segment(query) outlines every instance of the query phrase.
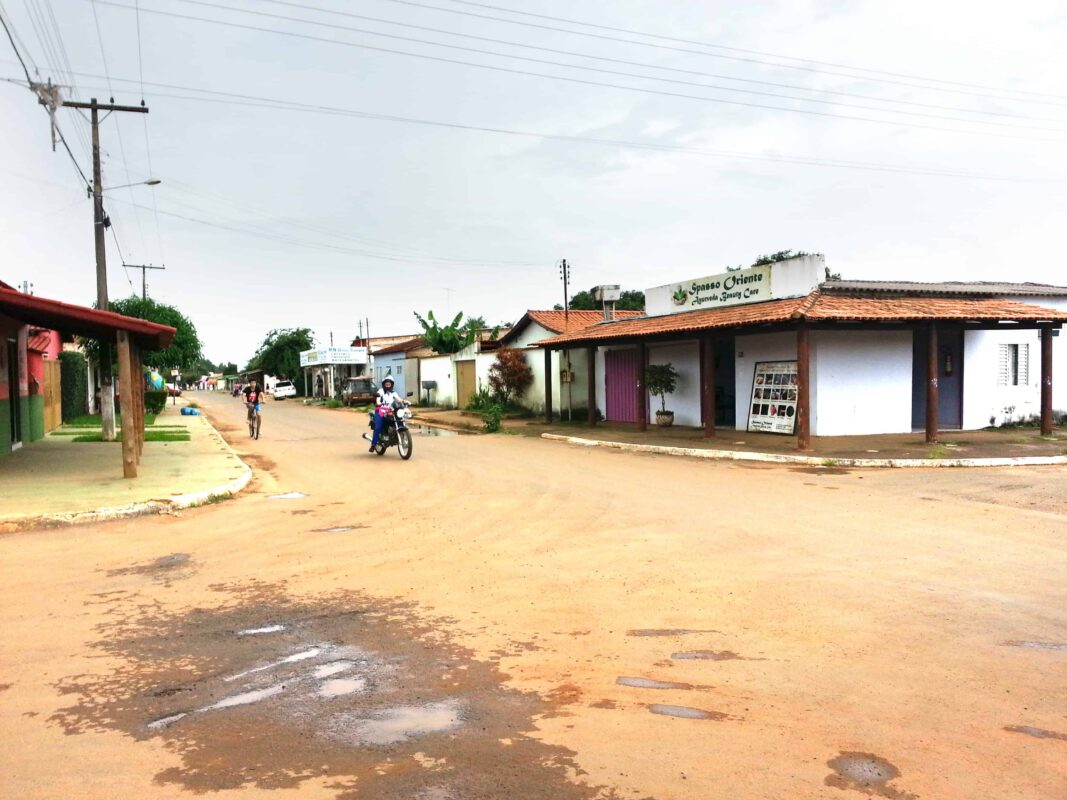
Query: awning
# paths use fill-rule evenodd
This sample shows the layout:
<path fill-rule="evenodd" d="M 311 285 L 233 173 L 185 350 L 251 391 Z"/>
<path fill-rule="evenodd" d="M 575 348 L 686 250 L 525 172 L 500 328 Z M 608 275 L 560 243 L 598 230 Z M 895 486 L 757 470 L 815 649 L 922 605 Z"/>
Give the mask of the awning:
<path fill-rule="evenodd" d="M 138 346 L 146 350 L 157 351 L 169 347 L 176 332 L 175 328 L 111 312 L 61 302 L 23 293 L 0 285 L 0 312 L 26 323 L 69 334 L 113 342 L 117 331 L 125 331 Z"/>
<path fill-rule="evenodd" d="M 1050 309 L 1010 300 L 986 298 L 924 297 L 901 297 L 891 298 L 826 294 L 817 290 L 803 297 L 599 323 L 580 330 L 542 340 L 537 346 L 555 348 L 579 344 L 600 344 L 668 335 L 684 335 L 720 329 L 752 327 L 788 323 L 903 323 L 936 322 L 978 323 L 988 327 L 998 323 L 1052 324 L 1057 328 L 1067 321 L 1067 312 Z"/>

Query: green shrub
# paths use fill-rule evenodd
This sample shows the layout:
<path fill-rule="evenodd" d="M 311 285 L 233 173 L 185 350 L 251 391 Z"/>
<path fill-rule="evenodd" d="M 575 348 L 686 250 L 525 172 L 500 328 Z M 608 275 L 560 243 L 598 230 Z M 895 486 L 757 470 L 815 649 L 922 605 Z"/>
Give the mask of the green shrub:
<path fill-rule="evenodd" d="M 504 411 L 503 407 L 499 404 L 494 403 L 481 412 L 481 416 L 484 430 L 488 433 L 494 433 L 499 431 L 501 427 L 501 423 Z"/>
<path fill-rule="evenodd" d="M 333 409 L 341 407 L 342 403 L 341 401 L 335 398 L 328 398 L 325 403 L 325 407 Z"/>
<path fill-rule="evenodd" d="M 145 391 L 144 396 L 144 403 L 146 414 L 159 414 L 163 412 L 167 402 L 168 396 L 166 391 Z"/>
<path fill-rule="evenodd" d="M 81 353 L 72 351 L 64 351 L 59 354 L 61 378 L 61 417 L 64 422 L 88 413 L 88 388 L 87 361 Z"/>
<path fill-rule="evenodd" d="M 475 411 L 484 411 L 494 404 L 494 397 L 492 392 L 487 387 L 483 387 L 472 393 L 468 401 L 467 409 Z"/>

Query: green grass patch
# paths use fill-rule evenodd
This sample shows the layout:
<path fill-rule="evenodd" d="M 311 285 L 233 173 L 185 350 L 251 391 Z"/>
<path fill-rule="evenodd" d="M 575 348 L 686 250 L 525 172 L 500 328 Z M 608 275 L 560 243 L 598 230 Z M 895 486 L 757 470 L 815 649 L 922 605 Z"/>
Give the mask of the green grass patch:
<path fill-rule="evenodd" d="M 940 443 L 936 443 L 927 454 L 927 459 L 943 459 L 949 456 L 951 451 L 944 445 Z"/>
<path fill-rule="evenodd" d="M 64 423 L 65 427 L 101 427 L 101 419 L 100 415 L 79 415 Z M 145 413 L 145 426 L 155 425 L 157 414 Z M 116 429 L 120 428 L 121 414 L 116 414 Z"/>
<path fill-rule="evenodd" d="M 145 442 L 186 442 L 191 440 L 190 436 L 187 432 L 146 430 L 145 437 Z M 90 434 L 77 434 L 73 436 L 72 441 L 80 443 L 85 442 L 102 442 L 104 441 L 101 433 L 97 432 Z M 120 432 L 116 438 L 116 442 L 122 442 L 122 436 Z"/>

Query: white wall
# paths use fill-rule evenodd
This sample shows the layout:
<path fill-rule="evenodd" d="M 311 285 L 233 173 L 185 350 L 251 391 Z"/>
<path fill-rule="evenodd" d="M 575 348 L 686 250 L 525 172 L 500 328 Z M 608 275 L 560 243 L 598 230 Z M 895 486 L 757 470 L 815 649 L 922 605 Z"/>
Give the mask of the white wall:
<path fill-rule="evenodd" d="M 735 376 L 735 409 L 737 430 L 747 430 L 754 374 L 755 363 L 761 361 L 797 360 L 796 333 L 792 331 L 787 332 L 749 335 L 737 335 L 735 342 L 736 371 Z M 908 384 L 910 392 L 910 376 Z"/>
<path fill-rule="evenodd" d="M 420 359 L 420 378 L 421 382 L 430 381 L 437 381 L 437 388 L 430 395 L 433 405 L 452 407 L 456 406 L 456 391 L 453 360 L 450 354 Z M 419 399 L 425 397 L 425 392 L 420 388 L 418 394 Z"/>
<path fill-rule="evenodd" d="M 910 331 L 812 331 L 811 374 L 812 435 L 832 436 L 911 432 L 912 412 L 912 335 Z"/>
<path fill-rule="evenodd" d="M 675 392 L 666 398 L 667 409 L 675 412 L 675 425 L 699 427 L 701 423 L 701 393 L 699 347 L 697 342 L 672 343 L 648 347 L 648 364 L 664 364 L 670 362 L 680 374 Z M 651 395 L 648 400 L 649 419 L 654 420 L 656 411 L 660 409 L 660 399 Z"/>

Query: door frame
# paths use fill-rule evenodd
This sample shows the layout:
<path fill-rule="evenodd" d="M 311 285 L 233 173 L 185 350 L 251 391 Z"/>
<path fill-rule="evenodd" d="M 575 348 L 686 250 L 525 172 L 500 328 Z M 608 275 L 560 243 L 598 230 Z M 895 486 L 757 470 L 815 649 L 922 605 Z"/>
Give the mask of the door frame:
<path fill-rule="evenodd" d="M 7 346 L 8 377 L 10 414 L 10 440 L 9 444 L 12 451 L 20 449 L 23 444 L 21 397 L 20 364 L 18 340 L 8 338 L 6 342 Z"/>

